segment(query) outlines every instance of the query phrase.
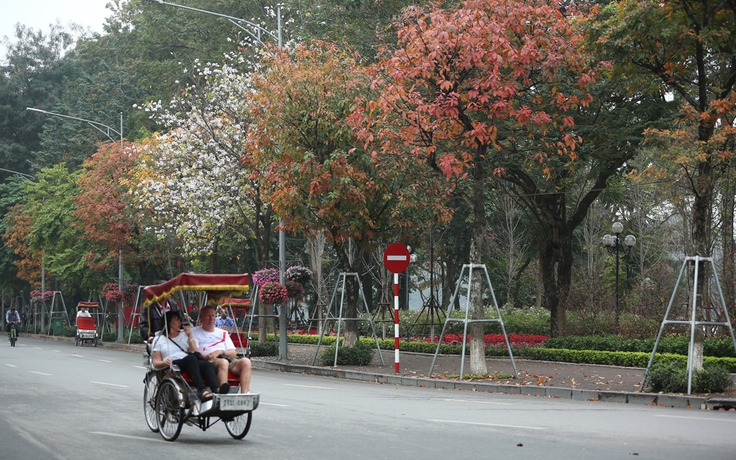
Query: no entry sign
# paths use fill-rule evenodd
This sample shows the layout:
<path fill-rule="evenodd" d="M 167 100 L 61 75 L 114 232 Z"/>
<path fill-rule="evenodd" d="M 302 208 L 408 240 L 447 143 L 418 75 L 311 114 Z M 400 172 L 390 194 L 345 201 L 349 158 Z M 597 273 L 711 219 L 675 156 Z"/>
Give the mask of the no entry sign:
<path fill-rule="evenodd" d="M 384 253 L 383 259 L 386 269 L 393 273 L 402 273 L 408 268 L 410 261 L 410 254 L 408 248 L 404 245 L 400 243 L 391 243 L 386 249 Z"/>

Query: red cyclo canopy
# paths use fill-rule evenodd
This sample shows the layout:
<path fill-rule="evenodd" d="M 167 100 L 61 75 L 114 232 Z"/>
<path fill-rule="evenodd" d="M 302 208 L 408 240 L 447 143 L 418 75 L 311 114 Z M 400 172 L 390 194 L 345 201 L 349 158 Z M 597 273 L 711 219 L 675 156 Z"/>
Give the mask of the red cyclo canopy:
<path fill-rule="evenodd" d="M 180 274 L 180 275 L 164 283 L 157 285 L 148 286 L 144 288 L 144 306 L 163 300 L 180 291 L 206 291 L 208 295 L 208 302 L 219 302 L 221 299 L 248 292 L 250 285 L 250 275 L 246 274 Z"/>

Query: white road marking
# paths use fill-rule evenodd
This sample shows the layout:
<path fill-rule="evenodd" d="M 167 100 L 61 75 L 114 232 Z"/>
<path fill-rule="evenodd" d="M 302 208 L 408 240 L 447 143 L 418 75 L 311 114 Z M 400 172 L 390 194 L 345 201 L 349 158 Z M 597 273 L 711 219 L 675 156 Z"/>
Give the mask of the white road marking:
<path fill-rule="evenodd" d="M 12 364 L 6 363 L 5 362 L 5 366 L 11 367 L 12 368 L 16 368 L 17 366 Z"/>
<path fill-rule="evenodd" d="M 41 350 L 44 348 L 40 347 L 32 347 L 35 349 Z"/>
<path fill-rule="evenodd" d="M 52 352 L 57 352 L 57 353 L 61 351 L 59 350 L 52 350 Z"/>
<path fill-rule="evenodd" d="M 513 403 L 492 402 L 486 401 L 476 401 L 457 399 L 446 399 L 442 398 L 444 399 L 440 399 L 441 401 L 452 402 L 466 402 L 474 404 L 481 404 L 502 405 L 513 405 Z"/>
<path fill-rule="evenodd" d="M 80 358 L 84 358 L 84 356 L 75 354 L 70 355 L 73 357 Z"/>
<path fill-rule="evenodd" d="M 108 363 L 112 363 L 112 361 L 102 359 L 98 359 L 98 361 Z"/>
<path fill-rule="evenodd" d="M 162 439 L 156 439 L 136 436 L 124 435 L 115 433 L 103 432 L 90 432 L 90 434 L 95 434 L 108 436 L 124 438 L 128 439 L 139 440 L 149 441 L 170 444 L 166 441 Z"/>
<path fill-rule="evenodd" d="M 305 385 L 289 384 L 284 384 L 284 386 L 299 387 L 304 388 L 321 389 L 328 390 L 332 390 L 335 389 L 330 387 L 312 386 Z"/>
<path fill-rule="evenodd" d="M 51 376 L 52 374 L 45 373 L 36 371 L 29 371 L 30 373 L 39 374 L 37 375 Z"/>
<path fill-rule="evenodd" d="M 147 367 L 143 366 L 132 366 L 135 368 L 146 370 L 148 369 Z"/>
<path fill-rule="evenodd" d="M 721 419 L 701 417 L 684 416 L 666 415 L 655 415 L 656 417 L 675 418 L 682 419 L 699 420 L 703 420 L 721 422 L 736 422 L 736 419 L 726 420 L 728 419 Z"/>
<path fill-rule="evenodd" d="M 102 385 L 118 387 L 125 388 L 130 388 L 130 386 L 123 385 L 110 383 L 95 381 L 89 381 L 89 383 L 97 384 Z"/>
<path fill-rule="evenodd" d="M 444 423 L 449 423 L 469 425 L 484 426 L 492 427 L 509 428 L 523 429 L 538 430 L 545 430 L 548 429 L 544 427 L 524 426 L 513 425 L 499 424 L 485 423 L 479 422 L 471 422 L 451 420 L 429 419 L 429 421 Z"/>
<path fill-rule="evenodd" d="M 291 407 L 290 405 L 278 404 L 273 403 L 269 403 L 259 402 L 259 405 L 271 406 L 280 407 Z"/>

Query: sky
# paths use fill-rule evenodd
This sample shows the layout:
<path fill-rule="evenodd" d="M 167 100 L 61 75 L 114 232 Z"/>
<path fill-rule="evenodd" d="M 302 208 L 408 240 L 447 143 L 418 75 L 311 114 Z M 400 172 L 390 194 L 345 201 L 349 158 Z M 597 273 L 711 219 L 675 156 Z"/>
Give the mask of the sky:
<path fill-rule="evenodd" d="M 35 30 L 42 30 L 46 33 L 50 29 L 49 25 L 59 21 L 66 29 L 71 22 L 82 25 L 85 29 L 90 28 L 94 31 L 101 33 L 104 20 L 111 12 L 104 7 L 109 0 L 0 0 L 0 43 L 5 36 L 13 41 L 15 24 L 20 23 Z M 5 47 L 0 44 L 0 58 L 5 56 Z"/>

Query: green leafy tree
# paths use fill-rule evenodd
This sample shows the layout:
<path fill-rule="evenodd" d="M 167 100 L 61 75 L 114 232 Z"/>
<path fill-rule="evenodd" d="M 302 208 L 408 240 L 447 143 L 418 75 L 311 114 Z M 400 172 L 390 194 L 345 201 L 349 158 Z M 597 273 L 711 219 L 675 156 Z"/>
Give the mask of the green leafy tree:
<path fill-rule="evenodd" d="M 54 25 L 48 33 L 27 28 L 20 25 L 16 27 L 14 42 L 9 40 L 4 43 L 7 49 L 6 59 L 0 65 L 0 167 L 29 174 L 33 171 L 34 153 L 41 149 L 41 133 L 46 120 L 36 115 L 26 114 L 26 107 L 36 107 L 48 110 L 63 94 L 65 77 L 73 75 L 74 59 L 69 47 L 73 44 L 71 34 L 60 27 Z M 0 177 L 8 177 L 8 173 L 0 170 Z"/>
<path fill-rule="evenodd" d="M 85 245 L 81 238 L 81 234 L 72 225 L 74 211 L 76 208 L 73 197 L 77 193 L 76 180 L 79 173 L 69 173 L 63 163 L 51 168 L 42 169 L 36 176 L 38 181 L 27 181 L 23 184 L 26 203 L 17 206 L 21 209 L 8 223 L 15 224 L 16 229 L 10 224 L 7 234 L 16 230 L 21 225 L 21 238 L 6 240 L 6 246 L 9 241 L 15 241 L 14 249 L 22 250 L 18 254 L 22 257 L 35 259 L 35 261 L 21 259 L 20 264 L 40 266 L 39 252 L 43 251 L 46 270 L 48 275 L 55 280 L 55 288 L 74 293 L 85 278 Z M 28 282 L 41 282 L 29 279 Z"/>

